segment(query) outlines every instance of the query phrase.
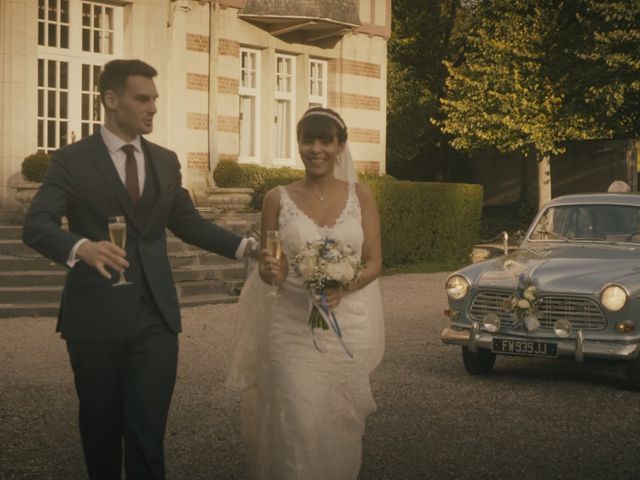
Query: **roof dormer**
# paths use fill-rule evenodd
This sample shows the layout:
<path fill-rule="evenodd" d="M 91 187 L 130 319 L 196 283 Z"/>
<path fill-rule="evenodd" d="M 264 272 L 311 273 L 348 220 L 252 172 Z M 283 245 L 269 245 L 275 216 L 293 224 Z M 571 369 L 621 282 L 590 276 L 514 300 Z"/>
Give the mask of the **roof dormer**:
<path fill-rule="evenodd" d="M 245 5 L 237 15 L 244 20 L 257 25 L 277 37 L 293 32 L 298 32 L 302 33 L 306 41 L 311 42 L 331 37 L 339 37 L 361 26 L 356 0 L 247 0 Z"/>

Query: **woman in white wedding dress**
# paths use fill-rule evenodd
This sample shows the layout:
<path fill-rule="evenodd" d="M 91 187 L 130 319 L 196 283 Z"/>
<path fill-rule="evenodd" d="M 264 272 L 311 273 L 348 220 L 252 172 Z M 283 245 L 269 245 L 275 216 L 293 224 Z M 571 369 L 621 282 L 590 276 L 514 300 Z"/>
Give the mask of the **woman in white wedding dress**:
<path fill-rule="evenodd" d="M 267 230 L 279 230 L 284 254 L 278 261 L 264 249 L 260 264 L 245 284 L 240 301 L 242 317 L 227 384 L 242 390 L 241 423 L 249 461 L 249 478 L 279 480 L 346 480 L 357 479 L 361 461 L 361 446 L 366 416 L 376 409 L 368 376 L 381 359 L 384 347 L 384 331 L 380 291 L 377 280 L 381 269 L 381 252 L 378 213 L 373 195 L 368 187 L 358 182 L 347 144 L 347 129 L 339 115 L 330 109 L 312 108 L 299 121 L 297 130 L 299 150 L 305 169 L 305 177 L 284 187 L 274 188 L 264 198 L 261 224 L 262 238 Z M 315 329 L 312 334 L 308 322 L 310 307 L 310 293 L 289 263 L 307 243 L 328 237 L 348 244 L 360 254 L 364 267 L 357 279 L 344 288 L 325 290 L 327 301 L 339 322 L 344 347 L 332 330 Z M 278 296 L 268 296 L 272 283 L 278 284 Z"/>

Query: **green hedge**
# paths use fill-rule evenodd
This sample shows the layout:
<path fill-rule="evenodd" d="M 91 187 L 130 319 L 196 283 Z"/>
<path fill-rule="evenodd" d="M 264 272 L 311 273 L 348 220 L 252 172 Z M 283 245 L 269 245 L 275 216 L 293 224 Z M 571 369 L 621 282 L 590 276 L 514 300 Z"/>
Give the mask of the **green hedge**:
<path fill-rule="evenodd" d="M 50 155 L 42 151 L 38 151 L 25 157 L 21 165 L 21 173 L 28 181 L 42 183 L 44 180 L 46 172 L 50 163 Z"/>
<path fill-rule="evenodd" d="M 360 180 L 368 184 L 375 194 L 380 214 L 383 261 L 385 268 L 434 261 L 464 264 L 468 262 L 470 250 L 478 239 L 482 206 L 482 189 L 481 185 L 398 181 L 390 176 L 377 177 L 368 175 L 361 175 Z M 286 185 L 304 176 L 304 171 L 287 167 L 272 169 L 256 165 L 243 165 L 247 174 L 248 186 L 255 190 L 250 208 L 260 211 L 264 195 L 271 189 L 280 185 Z"/>
<path fill-rule="evenodd" d="M 220 160 L 212 173 L 215 185 L 220 188 L 242 188 L 246 187 L 248 182 L 246 170 L 242 168 L 242 166 L 235 161 L 231 160 Z"/>
<path fill-rule="evenodd" d="M 448 261 L 462 264 L 467 263 L 472 246 L 477 242 L 482 208 L 482 189 L 481 185 L 399 181 L 367 180 L 375 194 L 380 214 L 383 260 L 384 267 L 390 267 L 414 264 L 419 262 Z"/>
<path fill-rule="evenodd" d="M 264 197 L 269 190 L 280 185 L 286 185 L 304 176 L 304 170 L 296 169 L 288 167 L 273 168 L 269 168 L 257 165 L 246 164 L 242 165 L 247 175 L 247 186 L 254 190 L 253 199 L 248 207 L 256 211 L 260 211 Z"/>

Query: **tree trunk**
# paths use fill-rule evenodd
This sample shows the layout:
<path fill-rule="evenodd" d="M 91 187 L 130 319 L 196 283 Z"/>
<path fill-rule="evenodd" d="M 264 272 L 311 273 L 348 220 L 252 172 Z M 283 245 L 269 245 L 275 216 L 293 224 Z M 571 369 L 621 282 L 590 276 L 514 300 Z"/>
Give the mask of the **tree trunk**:
<path fill-rule="evenodd" d="M 550 154 L 542 154 L 537 151 L 538 181 L 538 208 L 539 208 L 546 203 L 551 200 L 551 182 L 550 159 Z"/>
<path fill-rule="evenodd" d="M 442 141 L 439 148 L 437 148 L 437 152 L 438 162 L 437 171 L 436 175 L 437 181 L 443 182 L 449 182 L 451 179 L 451 167 L 449 143 Z"/>
<path fill-rule="evenodd" d="M 538 203 L 538 169 L 536 152 L 533 146 L 523 158 L 522 156 L 520 178 L 520 202 L 529 206 L 537 209 Z"/>

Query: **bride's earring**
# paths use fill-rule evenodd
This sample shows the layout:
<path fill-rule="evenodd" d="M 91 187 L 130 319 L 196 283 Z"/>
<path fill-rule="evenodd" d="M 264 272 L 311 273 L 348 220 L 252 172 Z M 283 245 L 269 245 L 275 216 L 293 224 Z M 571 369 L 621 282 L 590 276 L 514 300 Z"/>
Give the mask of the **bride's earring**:
<path fill-rule="evenodd" d="M 336 160 L 336 164 L 339 165 L 341 161 L 342 158 L 342 154 L 338 154 Z"/>

